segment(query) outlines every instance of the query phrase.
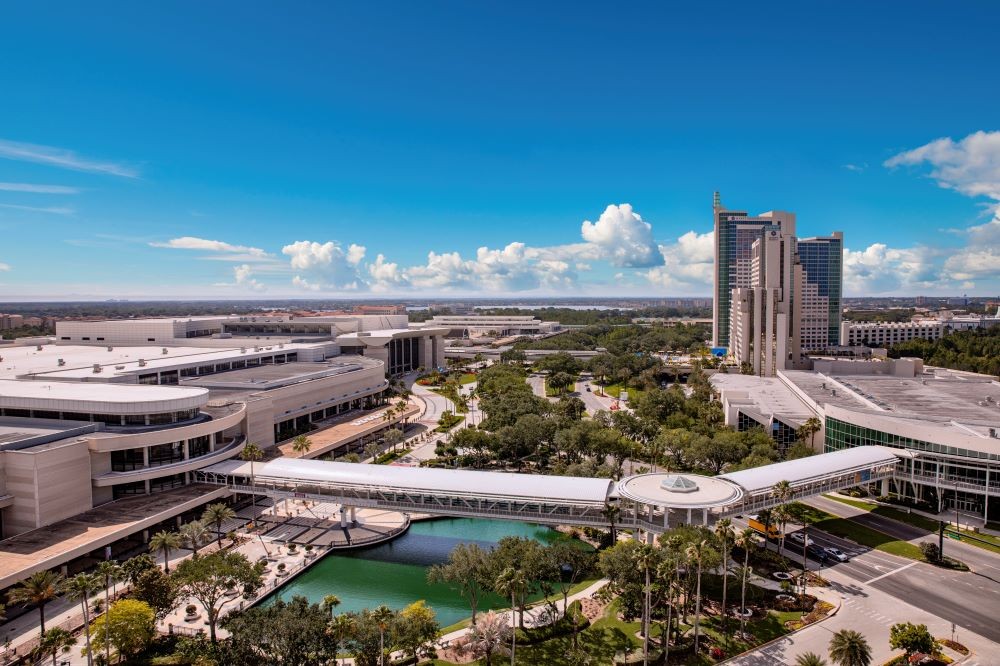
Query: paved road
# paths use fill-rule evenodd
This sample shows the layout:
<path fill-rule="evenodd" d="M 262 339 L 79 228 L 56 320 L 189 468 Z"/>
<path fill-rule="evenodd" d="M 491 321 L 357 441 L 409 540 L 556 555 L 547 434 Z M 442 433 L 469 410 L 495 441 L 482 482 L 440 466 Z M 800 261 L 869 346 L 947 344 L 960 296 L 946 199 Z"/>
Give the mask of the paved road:
<path fill-rule="evenodd" d="M 592 415 L 600 410 L 609 410 L 612 403 L 611 398 L 602 398 L 596 393 L 597 387 L 588 381 L 581 381 L 576 384 L 575 389 L 581 399 L 584 403 L 588 414 Z M 585 388 L 589 385 L 593 391 L 588 392 Z"/>
<path fill-rule="evenodd" d="M 851 561 L 828 566 L 852 581 L 864 587 L 872 588 L 931 613 L 947 621 L 1000 643 L 1000 623 L 997 619 L 997 612 L 1000 608 L 1000 578 L 997 574 L 1000 556 L 952 541 L 952 544 L 979 551 L 971 554 L 976 562 L 973 572 L 955 572 L 864 547 L 847 540 L 810 528 L 810 535 L 822 546 L 835 546 L 851 556 Z M 823 498 L 815 498 L 806 502 L 831 513 L 845 517 L 857 511 L 854 507 Z M 862 512 L 863 516 L 880 520 L 878 530 L 906 532 L 916 528 Z M 965 551 L 953 555 L 965 559 Z M 917 530 L 923 538 L 927 538 L 927 533 Z M 811 568 L 819 567 L 818 563 L 812 562 Z"/>

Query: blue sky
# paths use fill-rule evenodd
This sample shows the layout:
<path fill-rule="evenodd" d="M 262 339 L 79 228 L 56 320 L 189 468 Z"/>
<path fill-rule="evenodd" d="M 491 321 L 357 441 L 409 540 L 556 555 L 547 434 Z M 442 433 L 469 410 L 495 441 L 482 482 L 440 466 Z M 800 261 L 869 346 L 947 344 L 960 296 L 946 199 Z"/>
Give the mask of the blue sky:
<path fill-rule="evenodd" d="M 709 295 L 711 288 L 711 196 L 719 189 L 727 206 L 757 212 L 778 208 L 797 212 L 800 236 L 845 231 L 848 294 L 1000 293 L 1000 94 L 996 35 L 1000 6 L 990 2 L 697 3 L 685 8 L 665 3 L 359 3 L 70 3 L 7 3 L 0 18 L 0 299 L 38 298 L 479 295 Z"/>

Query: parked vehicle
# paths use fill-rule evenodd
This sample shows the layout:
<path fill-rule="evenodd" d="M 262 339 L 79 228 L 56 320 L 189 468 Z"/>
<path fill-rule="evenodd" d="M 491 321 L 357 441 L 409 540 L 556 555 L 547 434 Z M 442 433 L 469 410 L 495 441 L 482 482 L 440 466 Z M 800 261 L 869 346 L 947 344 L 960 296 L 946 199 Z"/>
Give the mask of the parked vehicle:
<path fill-rule="evenodd" d="M 811 557 L 814 559 L 824 561 L 828 559 L 828 555 L 825 548 L 814 543 L 806 547 L 807 556 Z"/>

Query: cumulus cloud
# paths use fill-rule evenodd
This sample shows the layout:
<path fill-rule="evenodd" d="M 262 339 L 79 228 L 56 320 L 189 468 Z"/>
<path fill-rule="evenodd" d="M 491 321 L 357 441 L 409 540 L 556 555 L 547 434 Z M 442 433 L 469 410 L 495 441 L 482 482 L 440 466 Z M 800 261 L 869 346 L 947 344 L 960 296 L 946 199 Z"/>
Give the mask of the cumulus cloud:
<path fill-rule="evenodd" d="M 398 263 L 386 261 L 385 256 L 381 253 L 377 255 L 375 262 L 368 265 L 367 269 L 371 279 L 371 287 L 373 291 L 383 292 L 388 291 L 395 287 L 405 286 L 406 279 L 399 267 Z"/>
<path fill-rule="evenodd" d="M 298 273 L 293 281 L 294 286 L 311 290 L 332 289 L 359 289 L 357 264 L 363 258 L 365 249 L 361 246 L 352 245 L 345 250 L 339 242 L 329 241 L 324 243 L 302 240 L 282 247 L 282 253 L 290 258 L 291 268 Z"/>
<path fill-rule="evenodd" d="M 8 191 L 28 193 L 55 194 L 76 194 L 81 191 L 79 188 L 59 185 L 40 184 L 5 182 L 0 182 L 0 191 Z"/>
<path fill-rule="evenodd" d="M 253 272 L 252 267 L 248 264 L 242 264 L 233 268 L 236 285 L 256 291 L 264 291 L 266 286 L 253 277 Z"/>
<path fill-rule="evenodd" d="M 153 247 L 188 250 L 197 250 L 224 253 L 228 255 L 243 255 L 241 256 L 218 256 L 207 258 L 237 261 L 248 257 L 254 260 L 263 260 L 269 258 L 268 253 L 262 249 L 243 245 L 237 245 L 222 241 L 185 236 L 162 242 L 150 242 L 149 245 Z"/>
<path fill-rule="evenodd" d="M 113 175 L 130 178 L 139 178 L 139 171 L 134 167 L 123 163 L 99 160 L 82 156 L 71 150 L 55 147 L 0 139 L 0 158 L 37 163 L 78 171 Z"/>
<path fill-rule="evenodd" d="M 958 141 L 945 137 L 896 155 L 885 161 L 884 165 L 889 168 L 927 164 L 931 166 L 930 176 L 942 187 L 954 190 L 971 197 L 983 196 L 993 200 L 989 207 L 994 218 L 985 223 L 957 231 L 964 241 L 964 246 L 957 248 L 945 257 L 938 267 L 939 280 L 961 283 L 963 287 L 971 288 L 975 286 L 974 280 L 1000 280 L 1000 131 L 978 131 Z M 944 257 L 944 250 L 933 254 Z"/>
<path fill-rule="evenodd" d="M 638 213 L 634 212 L 631 204 L 626 203 L 618 205 L 609 205 L 596 222 L 584 221 L 581 226 L 581 234 L 585 242 L 592 245 L 599 258 L 607 260 L 614 266 L 639 268 L 653 266 L 662 262 L 663 258 L 659 248 L 653 239 L 651 224 L 644 221 Z"/>
<path fill-rule="evenodd" d="M 11 270 L 11 266 L 9 264 L 2 262 L 0 262 L 0 271 L 6 272 Z"/>
<path fill-rule="evenodd" d="M 901 248 L 892 248 L 883 243 L 875 243 L 862 250 L 844 249 L 844 286 L 846 292 L 858 294 L 897 292 L 913 288 L 920 288 L 944 286 L 941 282 L 937 252 L 925 247 Z"/>
<path fill-rule="evenodd" d="M 695 292 L 704 293 L 712 288 L 714 264 L 714 232 L 699 233 L 692 230 L 682 235 L 672 244 L 659 246 L 659 251 L 663 258 L 663 264 L 649 269 L 644 275 L 650 283 L 660 287 L 687 293 Z"/>
<path fill-rule="evenodd" d="M 348 264 L 356 266 L 363 260 L 366 250 L 365 246 L 352 243 L 348 248 L 346 258 Z"/>
<path fill-rule="evenodd" d="M 1000 131 L 987 132 L 978 131 L 957 142 L 947 137 L 938 139 L 917 148 L 900 153 L 886 160 L 884 165 L 889 168 L 927 163 L 933 167 L 930 175 L 943 187 L 950 188 L 970 196 L 987 196 L 1000 202 Z"/>

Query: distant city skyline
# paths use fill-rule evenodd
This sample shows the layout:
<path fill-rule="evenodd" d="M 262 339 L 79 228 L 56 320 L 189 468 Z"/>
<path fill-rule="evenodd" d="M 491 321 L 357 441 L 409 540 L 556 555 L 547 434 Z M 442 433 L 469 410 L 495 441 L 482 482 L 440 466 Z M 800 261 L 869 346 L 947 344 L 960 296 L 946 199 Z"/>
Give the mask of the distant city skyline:
<path fill-rule="evenodd" d="M 0 28 L 0 91 L 0 300 L 519 297 L 710 297 L 713 271 L 712 192 L 719 190 L 726 206 L 756 214 L 775 209 L 795 212 L 800 237 L 844 231 L 844 296 L 1000 294 L 1000 91 L 983 80 L 997 65 L 992 45 L 1000 7 L 971 3 L 949 8 L 949 19 L 962 30 L 941 30 L 938 3 L 918 2 L 899 8 L 850 2 L 802 11 L 799 5 L 705 7 L 572 5 L 303 5 L 294 13 L 263 5 L 115 5 L 105 11 L 58 1 L 55 6 L 11 5 Z"/>

